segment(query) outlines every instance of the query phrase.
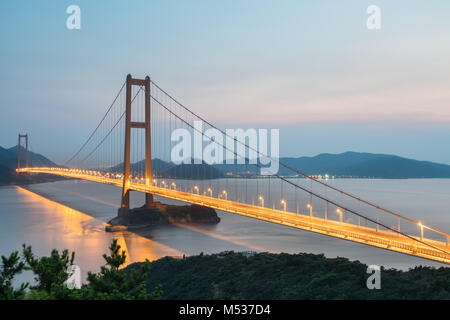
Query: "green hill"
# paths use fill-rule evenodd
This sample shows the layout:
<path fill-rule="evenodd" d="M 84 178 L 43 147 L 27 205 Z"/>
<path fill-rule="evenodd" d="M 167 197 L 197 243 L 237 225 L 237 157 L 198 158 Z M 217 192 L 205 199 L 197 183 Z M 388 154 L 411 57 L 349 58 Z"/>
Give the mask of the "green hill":
<path fill-rule="evenodd" d="M 393 155 L 351 152 L 347 152 L 339 154 L 330 154 L 326 153 L 311 157 L 285 158 L 280 158 L 281 162 L 293 168 L 309 175 L 325 175 L 345 177 L 367 177 L 395 179 L 398 178 L 450 178 L 450 165 L 442 164 L 426 161 L 420 161 L 401 157 Z M 280 167 L 280 173 L 283 175 L 294 175 L 293 171 Z"/>
<path fill-rule="evenodd" d="M 408 271 L 401 271 L 394 269 L 381 269 L 381 290 L 367 290 L 366 281 L 369 276 L 366 265 L 357 261 L 350 261 L 345 258 L 326 258 L 322 255 L 307 254 L 303 253 L 297 254 L 244 253 L 225 252 L 220 254 L 194 256 L 181 259 L 166 257 L 152 262 L 147 281 L 149 290 L 162 283 L 163 292 L 162 299 L 450 299 L 450 268 L 417 267 Z M 138 267 L 139 263 L 128 266 L 127 270 Z"/>
<path fill-rule="evenodd" d="M 36 175 L 30 175 L 18 174 L 14 171 L 17 167 L 17 146 L 7 149 L 0 147 L 0 185 L 17 184 L 27 184 L 39 182 L 52 181 L 63 179 L 64 178 L 51 175 L 46 175 L 42 174 Z M 29 151 L 28 154 L 29 166 L 49 166 L 47 167 L 57 166 L 56 164 L 42 155 Z M 21 165 L 25 166 L 25 154 L 23 153 L 21 157 Z"/>

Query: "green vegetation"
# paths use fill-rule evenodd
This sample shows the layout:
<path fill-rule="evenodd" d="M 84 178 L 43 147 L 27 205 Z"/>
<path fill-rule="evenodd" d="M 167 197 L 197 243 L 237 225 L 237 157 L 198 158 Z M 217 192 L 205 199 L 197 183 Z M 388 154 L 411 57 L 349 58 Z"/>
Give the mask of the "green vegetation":
<path fill-rule="evenodd" d="M 8 258 L 4 256 L 1 257 L 2 261 L 0 272 L 0 299 L 22 299 L 25 295 L 25 291 L 29 284 L 21 284 L 19 288 L 15 289 L 12 285 L 12 281 L 16 274 L 21 273 L 25 268 L 24 262 L 20 261 L 20 257 L 18 252 L 13 252 Z"/>
<path fill-rule="evenodd" d="M 407 271 L 381 268 L 381 289 L 368 290 L 366 283 L 369 276 L 366 265 L 357 261 L 350 261 L 345 258 L 326 259 L 323 255 L 305 254 L 285 254 L 224 252 L 219 254 L 194 256 L 181 259 L 167 257 L 151 262 L 147 261 L 133 264 L 121 269 L 126 259 L 125 252 L 121 251 L 117 241 L 112 241 L 109 255 L 103 255 L 105 262 L 99 273 L 88 273 L 87 283 L 79 289 L 69 289 L 65 283 L 68 277 L 66 270 L 74 262 L 74 253 L 69 254 L 67 250 L 60 252 L 54 249 L 48 257 L 35 258 L 30 247 L 23 246 L 22 257 L 15 251 L 8 257 L 2 256 L 2 263 L 0 267 L 0 299 L 162 299 L 359 299 L 450 299 L 450 268 L 416 267 Z M 12 283 L 13 277 L 25 270 L 31 270 L 35 276 L 35 285 L 23 284 L 13 287 Z"/>
<path fill-rule="evenodd" d="M 115 239 L 110 246 L 110 255 L 103 254 L 106 264 L 101 269 L 99 273 L 88 273 L 88 283 L 79 289 L 69 289 L 65 283 L 70 275 L 66 272 L 73 263 L 76 255 L 73 251 L 70 255 L 68 250 L 63 250 L 60 254 L 55 248 L 48 257 L 36 258 L 32 252 L 32 247 L 23 245 L 22 259 L 17 251 L 12 253 L 9 257 L 2 256 L 2 263 L 0 267 L 0 300 L 11 299 L 35 299 L 39 300 L 60 299 L 76 300 L 81 299 L 89 300 L 130 299 L 144 300 L 158 298 L 162 293 L 161 286 L 156 286 L 151 292 L 147 292 L 146 280 L 150 265 L 148 261 L 140 264 L 140 266 L 132 270 L 118 269 L 124 264 L 126 257 L 125 252 L 121 250 Z M 13 278 L 26 269 L 34 272 L 36 285 L 29 287 L 29 283 L 21 284 L 17 289 L 13 285 Z"/>
<path fill-rule="evenodd" d="M 381 269 L 381 290 L 368 290 L 366 284 L 368 275 L 366 265 L 357 261 L 350 261 L 345 258 L 326 259 L 323 255 L 305 254 L 278 254 L 260 253 L 251 255 L 231 252 L 226 252 L 219 254 L 194 256 L 183 259 L 165 258 L 151 262 L 151 272 L 147 277 L 148 289 L 161 283 L 165 290 L 160 299 L 450 299 L 450 268 L 417 267 L 408 271 L 401 271 L 394 269 Z M 139 268 L 140 264 L 131 264 L 127 269 Z"/>

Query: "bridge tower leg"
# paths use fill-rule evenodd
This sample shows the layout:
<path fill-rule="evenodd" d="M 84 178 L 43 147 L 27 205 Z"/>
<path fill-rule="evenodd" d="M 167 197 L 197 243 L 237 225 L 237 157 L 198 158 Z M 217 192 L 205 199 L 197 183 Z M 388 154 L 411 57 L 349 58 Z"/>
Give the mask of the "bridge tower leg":
<path fill-rule="evenodd" d="M 152 177 L 152 167 L 151 144 L 151 103 L 150 88 L 151 88 L 149 76 L 146 76 L 145 81 L 145 180 L 146 186 L 153 186 Z M 146 193 L 145 203 L 147 208 L 153 206 L 153 195 L 150 193 Z"/>
<path fill-rule="evenodd" d="M 152 186 L 152 176 L 151 153 L 151 118 L 150 114 L 151 110 L 150 95 L 150 79 L 148 76 L 144 79 L 134 79 L 131 75 L 127 75 L 126 82 L 126 100 L 125 123 L 125 143 L 124 154 L 123 187 L 121 204 L 121 208 L 126 209 L 130 208 L 129 194 L 130 178 L 130 161 L 131 139 L 131 128 L 145 129 L 145 182 L 147 186 Z M 140 86 L 145 88 L 145 122 L 131 122 L 132 86 L 134 85 Z M 149 193 L 146 193 L 146 199 L 145 203 L 146 207 L 151 207 L 153 204 L 153 195 Z"/>
<path fill-rule="evenodd" d="M 21 139 L 21 135 L 19 132 L 18 138 L 17 153 L 18 151 L 17 157 L 17 161 L 18 161 L 17 165 L 17 169 L 20 169 L 20 149 Z"/>
<path fill-rule="evenodd" d="M 21 141 L 23 137 L 25 140 L 25 163 L 25 167 L 28 167 L 28 134 L 20 134 L 19 132 L 18 139 L 18 147 L 17 145 L 18 151 L 17 159 L 18 163 L 17 168 L 20 169 L 21 165 L 21 154 L 22 152 L 21 147 Z"/>

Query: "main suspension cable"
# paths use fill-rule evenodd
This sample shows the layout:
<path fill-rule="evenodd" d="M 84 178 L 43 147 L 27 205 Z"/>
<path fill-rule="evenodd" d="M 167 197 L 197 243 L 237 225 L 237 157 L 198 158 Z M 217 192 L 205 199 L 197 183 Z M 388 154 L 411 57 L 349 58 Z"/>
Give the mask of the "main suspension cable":
<path fill-rule="evenodd" d="M 127 82 L 124 82 L 110 106 L 101 120 L 97 126 L 85 142 L 79 149 L 69 160 L 65 162 L 63 166 L 65 167 L 79 154 L 92 138 L 99 128 L 114 105 L 121 93 L 126 83 Z"/>
<path fill-rule="evenodd" d="M 83 163 L 97 150 L 110 135 L 112 132 L 117 126 L 123 118 L 126 112 L 126 110 L 125 109 L 119 118 L 114 125 L 105 136 L 90 153 L 75 165 L 76 166 L 77 166 Z M 141 91 L 144 88 L 141 85 L 139 89 L 131 101 L 131 103 L 132 103 Z"/>

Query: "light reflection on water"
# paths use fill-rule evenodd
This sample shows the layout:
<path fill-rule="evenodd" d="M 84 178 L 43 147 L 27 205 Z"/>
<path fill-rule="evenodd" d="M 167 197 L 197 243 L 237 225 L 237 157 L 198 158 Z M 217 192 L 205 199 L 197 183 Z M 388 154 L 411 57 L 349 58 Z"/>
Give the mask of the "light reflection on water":
<path fill-rule="evenodd" d="M 21 187 L 0 188 L 0 201 L 1 205 L 0 212 L 2 222 L 0 226 L 0 237 L 2 245 L 0 250 L 0 254 L 6 255 L 15 250 L 20 250 L 22 243 L 32 245 L 34 253 L 39 256 L 48 255 L 51 249 L 55 248 L 59 250 L 68 249 L 75 252 L 75 263 L 81 267 L 83 278 L 85 278 L 88 271 L 98 271 L 100 266 L 105 263 L 101 255 L 108 251 L 108 246 L 113 238 L 117 239 L 122 248 L 127 252 L 127 264 L 147 259 L 154 260 L 166 255 L 178 256 L 183 254 L 176 250 L 129 232 L 108 233 L 104 231 L 105 222 L 76 210 L 43 197 Z"/>
<path fill-rule="evenodd" d="M 77 181 L 62 181 L 33 185 L 30 189 L 46 197 L 39 196 L 27 190 L 15 187 L 0 187 L 0 241 L 1 245 L 0 254 L 5 254 L 20 248 L 22 243 L 31 244 L 38 255 L 48 254 L 52 248 L 62 249 L 67 248 L 76 252 L 76 263 L 81 267 L 84 277 L 87 271 L 97 271 L 104 262 L 101 256 L 106 252 L 112 238 L 118 238 L 121 245 L 127 252 L 128 258 L 127 263 L 148 259 L 153 260 L 167 255 L 176 256 L 221 252 L 225 250 L 244 251 L 262 251 L 296 253 L 300 252 L 323 253 L 329 257 L 341 256 L 366 263 L 406 269 L 415 265 L 427 265 L 442 266 L 443 264 L 329 237 L 232 214 L 220 212 L 221 222 L 217 225 L 168 225 L 155 227 L 134 232 L 112 233 L 104 233 L 104 223 L 116 215 L 120 200 L 121 189 L 107 185 Z M 432 180 L 421 180 L 422 188 L 414 180 L 394 181 L 375 181 L 365 182 L 361 181 L 337 182 L 345 187 L 369 194 L 377 201 L 386 197 L 386 188 L 392 188 L 399 191 L 401 202 L 389 201 L 399 210 L 411 208 L 412 204 L 407 201 L 415 198 L 415 211 L 420 212 L 423 201 L 417 197 L 417 190 L 426 190 L 426 198 L 435 203 L 436 207 L 446 208 L 447 197 L 441 197 L 450 190 L 450 180 L 441 180 L 437 184 Z M 432 226 L 434 220 L 441 225 L 446 232 L 450 221 L 448 211 L 443 210 L 426 217 Z M 131 201 L 133 206 L 142 205 L 144 198 L 142 193 L 132 192 Z M 432 198 L 433 185 L 441 191 Z M 178 203 L 171 200 L 157 199 L 169 203 Z M 46 199 L 51 198 L 62 204 Z"/>

